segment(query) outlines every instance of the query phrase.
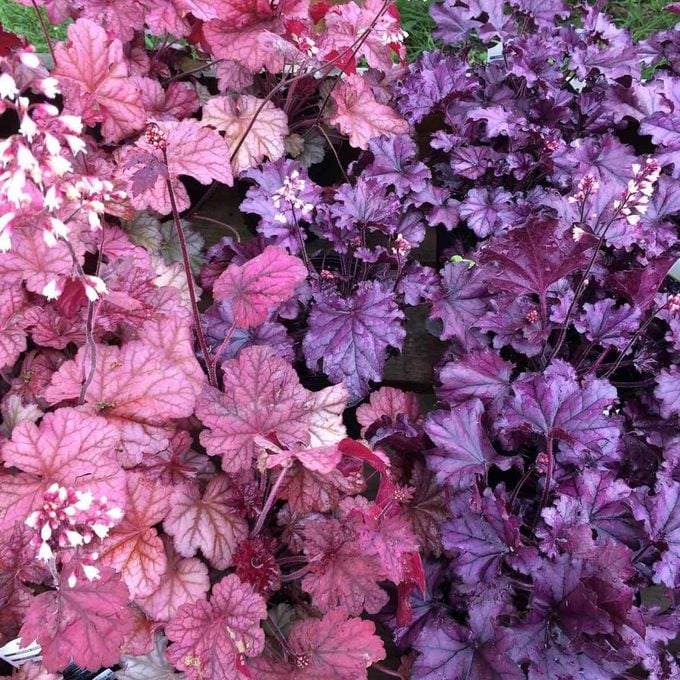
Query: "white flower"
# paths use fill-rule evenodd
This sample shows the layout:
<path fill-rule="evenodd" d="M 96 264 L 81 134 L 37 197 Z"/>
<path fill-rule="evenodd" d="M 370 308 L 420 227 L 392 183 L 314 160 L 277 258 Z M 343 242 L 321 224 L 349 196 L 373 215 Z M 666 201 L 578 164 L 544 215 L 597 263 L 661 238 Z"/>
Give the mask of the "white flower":
<path fill-rule="evenodd" d="M 92 581 L 100 578 L 100 572 L 98 568 L 93 565 L 89 565 L 85 564 L 83 567 L 83 571 L 88 580 Z"/>
<path fill-rule="evenodd" d="M 114 520 L 117 521 L 123 518 L 123 510 L 117 507 L 113 507 L 115 508 L 108 509 L 106 514 Z"/>
<path fill-rule="evenodd" d="M 50 216 L 49 220 L 52 233 L 53 233 L 58 237 L 66 239 L 70 231 L 67 225 L 63 222 L 57 218 L 51 217 Z"/>
<path fill-rule="evenodd" d="M 68 585 L 70 588 L 74 588 L 76 586 L 77 582 L 76 575 L 72 574 L 68 577 L 67 581 Z"/>
<path fill-rule="evenodd" d="M 86 148 L 85 142 L 81 139 L 72 135 L 65 135 L 66 141 L 70 149 L 74 156 L 81 152 L 85 152 Z"/>
<path fill-rule="evenodd" d="M 78 510 L 83 511 L 89 510 L 94 500 L 93 494 L 89 491 L 84 492 L 76 491 L 77 502 L 76 502 L 74 507 Z"/>
<path fill-rule="evenodd" d="M 44 95 L 50 99 L 54 99 L 60 92 L 59 88 L 59 84 L 56 78 L 48 77 L 41 80 L 38 84 L 42 91 Z"/>
<path fill-rule="evenodd" d="M 69 160 L 63 156 L 60 155 L 50 156 L 47 162 L 48 165 L 54 174 L 60 177 L 67 173 L 72 171 L 72 166 Z"/>
<path fill-rule="evenodd" d="M 84 541 L 83 536 L 79 533 L 75 531 L 70 530 L 66 530 L 65 533 L 70 545 L 74 547 L 83 545 Z"/>
<path fill-rule="evenodd" d="M 10 225 L 15 217 L 15 212 L 9 212 L 0 216 L 0 252 L 8 252 L 11 248 Z"/>
<path fill-rule="evenodd" d="M 58 288 L 56 280 L 53 279 L 46 284 L 42 290 L 42 295 L 44 296 L 49 300 L 54 300 L 58 298 L 61 294 L 61 290 Z"/>
<path fill-rule="evenodd" d="M 11 75 L 7 73 L 2 73 L 0 76 L 0 97 L 13 100 L 19 92 L 16 83 Z"/>
<path fill-rule="evenodd" d="M 52 212 L 56 210 L 61 206 L 62 202 L 61 198 L 57 194 L 55 185 L 51 185 L 48 189 L 44 196 L 43 204 L 48 211 Z"/>
<path fill-rule="evenodd" d="M 20 60 L 22 64 L 30 68 L 37 69 L 40 65 L 40 61 L 37 55 L 33 52 L 23 51 L 18 54 Z"/>
<path fill-rule="evenodd" d="M 0 252 L 8 252 L 11 248 L 11 239 L 10 235 L 8 231 L 0 231 Z"/>
<path fill-rule="evenodd" d="M 575 242 L 580 242 L 583 237 L 586 233 L 584 229 L 578 226 L 574 226 L 572 230 L 572 237 Z"/>
<path fill-rule="evenodd" d="M 91 526 L 93 532 L 101 539 L 105 538 L 108 535 L 110 527 L 106 525 L 98 523 L 96 523 Z"/>
<path fill-rule="evenodd" d="M 54 556 L 53 552 L 51 548 L 47 542 L 42 542 L 40 547 L 37 558 L 42 561 L 46 562 L 53 558 Z"/>
<path fill-rule="evenodd" d="M 61 152 L 61 145 L 58 139 L 53 135 L 49 133 L 45 133 L 44 137 L 45 145 L 48 151 L 52 155 L 59 155 Z"/>
<path fill-rule="evenodd" d="M 85 276 L 84 285 L 86 294 L 89 300 L 93 302 L 97 300 L 100 296 L 108 293 L 108 289 L 104 281 L 99 277 L 87 275 L 89 276 Z"/>
<path fill-rule="evenodd" d="M 28 114 L 24 114 L 19 130 L 20 133 L 30 142 L 31 142 L 38 132 L 38 128 L 34 121 Z"/>
<path fill-rule="evenodd" d="M 27 202 L 30 202 L 30 198 L 24 191 L 26 184 L 26 176 L 24 170 L 18 170 L 11 173 L 9 178 L 2 187 L 2 191 L 6 194 L 6 200 L 18 207 Z"/>

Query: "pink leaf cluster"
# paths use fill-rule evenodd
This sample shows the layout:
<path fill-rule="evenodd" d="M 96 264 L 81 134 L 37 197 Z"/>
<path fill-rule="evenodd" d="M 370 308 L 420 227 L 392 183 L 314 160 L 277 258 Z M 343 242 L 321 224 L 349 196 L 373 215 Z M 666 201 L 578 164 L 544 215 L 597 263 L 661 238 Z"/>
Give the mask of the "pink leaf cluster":
<path fill-rule="evenodd" d="M 14 638 L 40 645 L 42 658 L 15 671 L 18 679 L 53 680 L 71 663 L 93 672 L 121 664 L 120 678 L 154 677 L 223 680 L 254 677 L 359 680 L 385 655 L 384 644 L 365 614 L 377 614 L 392 590 L 410 588 L 412 555 L 420 544 L 403 495 L 386 493 L 372 502 L 362 495 L 372 482 L 391 488 L 393 474 L 386 453 L 348 441 L 345 420 L 351 392 L 341 383 L 317 389 L 296 371 L 293 337 L 319 282 L 302 237 L 215 245 L 200 229 L 198 207 L 219 186 L 240 188 L 264 161 L 297 167 L 270 187 L 279 226 L 292 215 L 311 222 L 321 190 L 303 170 L 331 151 L 320 135 L 344 136 L 359 149 L 384 133 L 409 131 L 406 122 L 387 105 L 384 85 L 403 71 L 404 35 L 392 2 L 351 0 L 338 6 L 301 0 L 36 0 L 52 22 L 71 20 L 65 41 L 55 41 L 49 70 L 30 47 L 0 52 L 0 112 L 11 131 L 0 143 L 0 544 L 0 647 Z M 382 395 L 366 418 L 414 412 L 411 396 Z M 210 296 L 226 326 L 214 334 L 205 306 Z M 284 600 L 292 618 L 283 633 L 270 626 Z M 209 285 L 204 276 L 214 253 L 216 263 Z M 371 74 L 358 74 L 363 59 Z"/>

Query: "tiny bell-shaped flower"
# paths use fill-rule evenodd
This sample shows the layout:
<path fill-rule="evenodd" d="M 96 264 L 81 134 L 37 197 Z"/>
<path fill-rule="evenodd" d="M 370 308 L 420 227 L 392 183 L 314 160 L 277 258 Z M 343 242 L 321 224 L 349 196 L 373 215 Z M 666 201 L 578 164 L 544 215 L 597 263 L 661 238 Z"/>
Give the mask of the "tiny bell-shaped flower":
<path fill-rule="evenodd" d="M 152 146 L 163 151 L 167 148 L 167 135 L 157 125 L 153 124 L 147 128 L 145 137 L 147 142 Z"/>
<path fill-rule="evenodd" d="M 9 73 L 2 73 L 0 76 L 0 97 L 6 99 L 14 100 L 19 92 L 14 79 Z"/>

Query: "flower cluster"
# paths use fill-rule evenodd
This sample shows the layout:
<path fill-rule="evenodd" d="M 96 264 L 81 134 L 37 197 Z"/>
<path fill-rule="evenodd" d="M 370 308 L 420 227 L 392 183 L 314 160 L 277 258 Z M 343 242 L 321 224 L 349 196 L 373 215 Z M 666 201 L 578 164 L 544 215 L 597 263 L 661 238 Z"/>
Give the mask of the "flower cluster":
<path fill-rule="evenodd" d="M 284 176 L 282 185 L 272 194 L 271 200 L 276 209 L 280 210 L 282 201 L 294 215 L 294 219 L 304 219 L 308 217 L 314 208 L 312 204 L 302 199 L 301 195 L 305 188 L 306 181 L 300 177 L 300 171 L 296 169 L 291 172 L 289 176 Z M 277 212 L 273 219 L 283 224 L 288 224 L 289 218 L 284 212 Z"/>
<path fill-rule="evenodd" d="M 621 198 L 613 203 L 614 210 L 619 210 L 631 226 L 637 225 L 640 221 L 642 215 L 646 214 L 650 200 L 655 191 L 655 186 L 661 172 L 661 166 L 657 159 L 647 158 L 643 166 L 637 162 L 632 165 L 633 178 L 629 182 L 625 191 Z"/>
<path fill-rule="evenodd" d="M 39 509 L 32 512 L 25 520 L 25 524 L 36 532 L 32 542 L 38 546 L 38 559 L 47 562 L 54 559 L 56 554 L 62 551 L 89 545 L 94 537 L 104 539 L 109 533 L 110 529 L 122 519 L 123 513 L 119 507 L 110 507 L 106 497 L 96 498 L 88 491 L 83 492 L 54 483 L 45 492 Z M 96 567 L 88 564 L 83 567 L 89 580 L 97 578 L 99 573 Z M 96 560 L 96 552 L 91 557 Z"/>
<path fill-rule="evenodd" d="M 52 103 L 32 102 L 30 93 L 38 93 L 51 100 L 58 95 L 58 81 L 48 75 L 33 52 L 20 51 L 2 61 L 2 91 L 4 95 L 0 105 L 2 111 L 14 111 L 20 123 L 17 134 L 10 135 L 0 143 L 0 202 L 0 252 L 8 253 L 18 242 L 20 248 L 30 241 L 37 247 L 36 236 L 50 249 L 56 249 L 58 242 L 69 243 L 73 261 L 44 284 L 39 291 L 48 299 L 57 299 L 69 279 L 80 278 L 88 299 L 95 300 L 107 292 L 106 286 L 99 276 L 85 276 L 74 248 L 83 232 L 100 230 L 106 205 L 125 200 L 125 193 L 114 189 L 113 183 L 88 173 L 87 162 L 83 160 L 87 147 L 82 138 L 83 124 L 79 116 L 63 113 Z"/>

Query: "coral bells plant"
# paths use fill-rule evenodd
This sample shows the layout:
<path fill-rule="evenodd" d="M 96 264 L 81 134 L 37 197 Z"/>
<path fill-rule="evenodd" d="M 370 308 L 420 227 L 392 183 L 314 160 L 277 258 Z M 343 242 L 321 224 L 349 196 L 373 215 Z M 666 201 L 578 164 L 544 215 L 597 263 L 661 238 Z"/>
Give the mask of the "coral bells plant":
<path fill-rule="evenodd" d="M 71 19 L 67 40 L 51 45 L 51 68 L 18 41 L 0 55 L 0 112 L 5 133 L 0 145 L 0 658 L 4 675 L 57 677 L 72 663 L 95 673 L 106 666 L 127 680 L 185 675 L 192 680 L 419 678 L 426 679 L 671 678 L 680 674 L 674 653 L 679 576 L 678 369 L 680 295 L 667 273 L 678 257 L 678 81 L 672 33 L 636 45 L 595 6 L 562 2 L 445 0 L 431 5 L 441 47 L 407 65 L 398 13 L 390 1 L 161 0 L 118 3 L 40 1 L 53 23 Z M 443 348 L 424 399 L 385 382 L 385 365 L 422 317 Z M 219 236 L 199 230 L 200 208 L 225 195 L 241 206 L 243 229 L 218 221 Z"/>
<path fill-rule="evenodd" d="M 393 3 L 228 2 L 100 7 L 90 3 L 44 3 L 50 20 L 73 19 L 66 41 L 51 46 L 53 64 L 49 71 L 31 48 L 18 46 L 0 57 L 0 113 L 7 133 L 0 145 L 1 408 L 0 539 L 0 657 L 19 673 L 61 673 L 71 662 L 90 671 L 113 666 L 121 676 L 137 677 L 141 667 L 198 678 L 321 677 L 355 680 L 386 657 L 385 642 L 370 619 L 388 603 L 391 586 L 410 619 L 408 594 L 425 586 L 418 534 L 406 511 L 409 495 L 396 483 L 388 455 L 347 437 L 344 412 L 381 374 L 389 349 L 402 345 L 406 284 L 414 275 L 405 245 L 422 238 L 419 212 L 403 228 L 386 215 L 366 216 L 368 194 L 353 195 L 356 181 L 380 188 L 390 206 L 424 188 L 354 175 L 337 193 L 309 179 L 308 170 L 328 156 L 334 169 L 341 145 L 356 155 L 388 131 L 404 135 L 409 165 L 417 166 L 406 120 L 390 104 L 389 86 L 404 69 L 403 35 Z M 189 221 L 196 204 L 207 201 L 215 186 L 236 184 L 248 194 L 253 214 L 264 208 L 276 233 L 243 243 L 223 239 L 206 254 L 203 239 Z M 344 348 L 334 349 L 327 362 L 307 349 L 308 370 L 299 375 L 294 365 L 303 343 L 325 347 L 313 337 L 327 316 L 343 327 Z M 341 264 L 322 265 L 322 224 L 337 220 L 329 211 L 337 203 L 348 215 L 334 238 L 353 240 Z M 341 356 L 356 349 L 362 332 L 374 346 L 358 368 Z M 391 332 L 379 333 L 380 314 L 390 315 Z M 343 309 L 360 309 L 357 320 L 344 323 Z M 330 375 L 322 390 L 311 371 Z M 386 272 L 383 281 L 370 280 L 374 269 Z M 387 160 L 374 173 L 393 173 Z M 430 203 L 411 198 L 414 210 Z"/>
<path fill-rule="evenodd" d="M 677 344 L 675 340 L 676 286 L 666 275 L 678 254 L 678 156 L 669 132 L 676 107 L 678 75 L 655 40 L 637 46 L 595 6 L 574 7 L 562 2 L 471 3 L 448 0 L 431 7 L 443 49 L 421 55 L 395 88 L 399 109 L 430 141 L 424 161 L 432 170 L 434 188 L 446 189 L 448 207 L 458 213 L 431 307 L 430 329 L 450 344 L 437 369 L 437 409 L 421 415 L 409 399 L 380 390 L 372 395 L 363 423 L 371 446 L 393 448 L 404 481 L 411 475 L 422 514 L 442 529 L 424 545 L 427 594 L 411 593 L 414 620 L 405 626 L 386 609 L 381 614 L 406 656 L 407 673 L 414 678 L 671 678 L 679 673 L 672 642 L 678 628 L 676 593 L 680 565 L 674 539 L 677 528 Z M 437 514 L 441 497 L 447 496 L 447 519 Z"/>

